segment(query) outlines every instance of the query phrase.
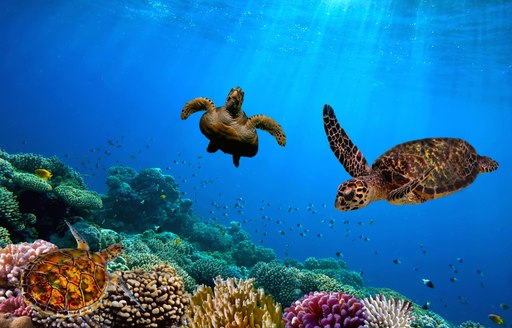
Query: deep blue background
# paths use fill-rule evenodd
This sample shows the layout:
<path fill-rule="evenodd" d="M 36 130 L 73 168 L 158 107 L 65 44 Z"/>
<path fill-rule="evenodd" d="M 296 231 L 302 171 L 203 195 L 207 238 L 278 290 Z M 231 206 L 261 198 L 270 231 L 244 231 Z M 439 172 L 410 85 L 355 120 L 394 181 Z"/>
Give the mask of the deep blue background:
<path fill-rule="evenodd" d="M 274 248 L 280 258 L 332 257 L 339 250 L 352 269 L 362 271 L 366 285 L 393 288 L 421 304 L 429 300 L 434 311 L 455 322 L 471 319 L 490 325 L 487 314 L 498 313 L 511 322 L 512 314 L 499 308 L 500 303 L 512 304 L 511 208 L 512 76 L 512 4 L 506 1 L 354 1 L 152 1 L 0 1 L 0 147 L 9 152 L 30 152 L 58 156 L 85 176 L 90 188 L 105 192 L 105 168 L 118 164 L 139 168 L 158 167 L 173 175 L 194 202 L 194 210 L 206 218 L 226 223 L 238 219 L 251 234 L 255 242 Z M 499 171 L 479 177 L 471 187 L 451 196 L 417 206 L 393 206 L 381 201 L 355 212 L 343 213 L 332 208 L 337 185 L 349 177 L 331 153 L 322 126 L 321 111 L 324 103 L 332 104 L 341 123 L 370 162 L 395 144 L 422 137 L 459 137 L 470 141 L 481 154 L 491 156 L 500 163 Z M 248 115 L 265 113 L 281 123 L 289 139 L 285 148 L 279 147 L 271 136 L 260 131 L 260 151 L 254 159 L 242 158 L 240 168 L 234 168 L 230 155 L 206 153 L 207 141 L 198 129 L 199 113 L 182 122 L 178 116 L 186 101 L 203 95 L 222 105 L 231 86 L 241 85 L 245 91 L 244 108 Z M 435 289 L 427 289 L 420 279 L 429 277 L 435 284 Z M 245 206 L 241 215 L 233 206 L 240 197 Z M 453 264 L 459 273 L 455 275 L 448 265 Z"/>

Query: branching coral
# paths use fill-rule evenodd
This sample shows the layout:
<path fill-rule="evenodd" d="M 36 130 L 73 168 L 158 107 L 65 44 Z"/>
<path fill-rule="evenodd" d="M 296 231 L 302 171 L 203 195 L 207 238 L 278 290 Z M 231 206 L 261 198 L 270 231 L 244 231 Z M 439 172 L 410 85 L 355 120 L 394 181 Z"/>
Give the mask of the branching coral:
<path fill-rule="evenodd" d="M 300 288 L 300 281 L 298 278 L 298 269 L 294 268 L 288 268 L 278 262 L 271 262 L 269 263 L 259 262 L 251 270 L 250 276 L 256 279 L 256 286 L 264 288 L 265 292 L 271 294 L 278 303 L 285 304 L 289 304 L 304 294 Z"/>
<path fill-rule="evenodd" d="M 321 273 L 317 273 L 305 270 L 301 270 L 298 275 L 300 282 L 300 288 L 304 293 L 308 293 L 314 291 L 338 291 L 342 290 L 342 287 L 336 280 Z"/>
<path fill-rule="evenodd" d="M 327 328 L 331 327 L 358 328 L 363 328 L 366 316 L 363 304 L 358 299 L 351 295 L 340 292 L 312 292 L 300 299 L 284 310 L 283 318 L 287 327 L 323 327 Z"/>
<path fill-rule="evenodd" d="M 271 296 L 265 295 L 263 290 L 254 288 L 254 279 L 243 280 L 234 278 L 229 278 L 223 281 L 219 276 L 215 280 L 215 285 L 214 290 L 204 285 L 199 286 L 197 291 L 191 298 L 191 304 L 189 312 L 189 321 L 190 327 L 204 328 L 202 327 L 247 328 L 251 327 L 258 328 L 276 328 L 285 327 L 281 317 L 281 306 L 275 303 Z"/>
<path fill-rule="evenodd" d="M 372 328 L 393 328 L 398 327 L 409 328 L 414 320 L 414 317 L 410 311 L 412 310 L 412 303 L 399 299 L 389 298 L 388 300 L 384 295 L 380 294 L 372 297 L 368 297 L 362 300 L 364 306 L 367 311 L 368 315 L 365 322 L 367 327 Z"/>

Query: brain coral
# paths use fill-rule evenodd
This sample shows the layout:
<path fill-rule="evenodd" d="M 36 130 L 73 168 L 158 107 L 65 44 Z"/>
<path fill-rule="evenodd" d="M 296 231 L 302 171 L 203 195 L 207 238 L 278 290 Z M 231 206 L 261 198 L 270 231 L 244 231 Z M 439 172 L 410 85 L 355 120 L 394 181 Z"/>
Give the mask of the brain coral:
<path fill-rule="evenodd" d="M 253 327 L 260 328 L 276 328 L 285 327 L 281 317 L 281 306 L 275 303 L 271 296 L 265 295 L 262 289 L 256 290 L 253 285 L 254 279 L 243 280 L 234 278 L 229 278 L 223 281 L 219 276 L 215 280 L 215 285 L 214 290 L 204 285 L 199 286 L 196 292 L 191 298 L 191 305 L 189 311 L 189 326 L 200 328 L 206 327 L 245 328 Z"/>
<path fill-rule="evenodd" d="M 412 310 L 412 303 L 399 299 L 389 298 L 388 300 L 384 295 L 381 294 L 363 299 L 363 304 L 367 311 L 366 326 L 370 328 L 391 328 L 398 327 L 409 328 L 414 320 L 414 317 L 410 311 Z"/>
<path fill-rule="evenodd" d="M 287 327 L 303 327 L 307 328 L 320 327 L 329 328 L 327 327 L 348 328 L 363 328 L 366 315 L 363 305 L 358 299 L 351 295 L 340 292 L 312 292 L 300 299 L 284 310 L 283 318 Z"/>
<path fill-rule="evenodd" d="M 96 192 L 90 191 L 83 189 L 79 189 L 69 185 L 60 185 L 55 188 L 55 192 L 68 206 L 73 207 L 89 209 L 98 209 L 102 207 L 102 201 L 100 197 Z"/>

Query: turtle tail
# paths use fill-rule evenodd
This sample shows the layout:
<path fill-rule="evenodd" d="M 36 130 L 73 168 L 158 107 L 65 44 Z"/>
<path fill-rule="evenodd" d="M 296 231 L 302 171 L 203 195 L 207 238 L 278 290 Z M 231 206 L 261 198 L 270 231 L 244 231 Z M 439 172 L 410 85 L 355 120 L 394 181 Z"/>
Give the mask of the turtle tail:
<path fill-rule="evenodd" d="M 494 171 L 498 169 L 499 165 L 496 161 L 489 157 L 485 156 L 479 156 L 478 158 L 479 172 L 481 173 L 485 173 Z"/>

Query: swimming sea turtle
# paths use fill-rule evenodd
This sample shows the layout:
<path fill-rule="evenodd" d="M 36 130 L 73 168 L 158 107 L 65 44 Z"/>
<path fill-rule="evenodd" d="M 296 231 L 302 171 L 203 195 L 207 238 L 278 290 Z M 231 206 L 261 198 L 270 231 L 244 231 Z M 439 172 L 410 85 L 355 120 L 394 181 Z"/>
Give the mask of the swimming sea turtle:
<path fill-rule="evenodd" d="M 339 124 L 331 106 L 325 105 L 323 109 L 323 116 L 324 126 L 331 149 L 342 165 L 353 178 L 339 185 L 335 202 L 335 206 L 338 210 L 345 211 L 359 209 L 373 201 L 385 199 L 392 204 L 417 204 L 453 193 L 471 184 L 476 178 L 479 173 L 490 172 L 498 169 L 498 163 L 489 157 L 478 155 L 473 147 L 467 142 L 461 139 L 453 138 L 430 138 L 405 142 L 390 149 L 380 156 L 370 167 L 361 152 L 352 142 L 349 137 Z"/>
<path fill-rule="evenodd" d="M 62 316 L 74 316 L 88 314 L 98 307 L 106 292 L 109 283 L 116 280 L 124 291 L 140 306 L 140 304 L 122 281 L 118 277 L 111 274 L 107 271 L 107 263 L 115 259 L 124 249 L 122 245 L 116 244 L 110 246 L 100 252 L 91 252 L 87 243 L 71 225 L 66 221 L 77 242 L 77 249 L 61 249 L 40 255 L 27 264 L 21 275 L 21 289 L 24 300 L 38 311 L 44 314 Z"/>
<path fill-rule="evenodd" d="M 249 119 L 242 108 L 244 92 L 240 87 L 233 87 L 228 95 L 225 106 L 220 107 L 216 107 L 213 101 L 207 98 L 202 97 L 196 98 L 186 103 L 181 114 L 181 119 L 185 120 L 192 114 L 199 111 L 206 111 L 200 119 L 200 130 L 210 141 L 206 151 L 211 153 L 215 152 L 219 149 L 225 153 L 232 154 L 234 166 L 239 167 L 240 156 L 251 157 L 255 156 L 258 150 L 258 137 L 256 129 L 260 129 L 268 132 L 275 137 L 278 144 L 285 147 L 286 138 L 282 128 L 276 121 L 269 117 L 261 114 L 252 116 Z"/>

